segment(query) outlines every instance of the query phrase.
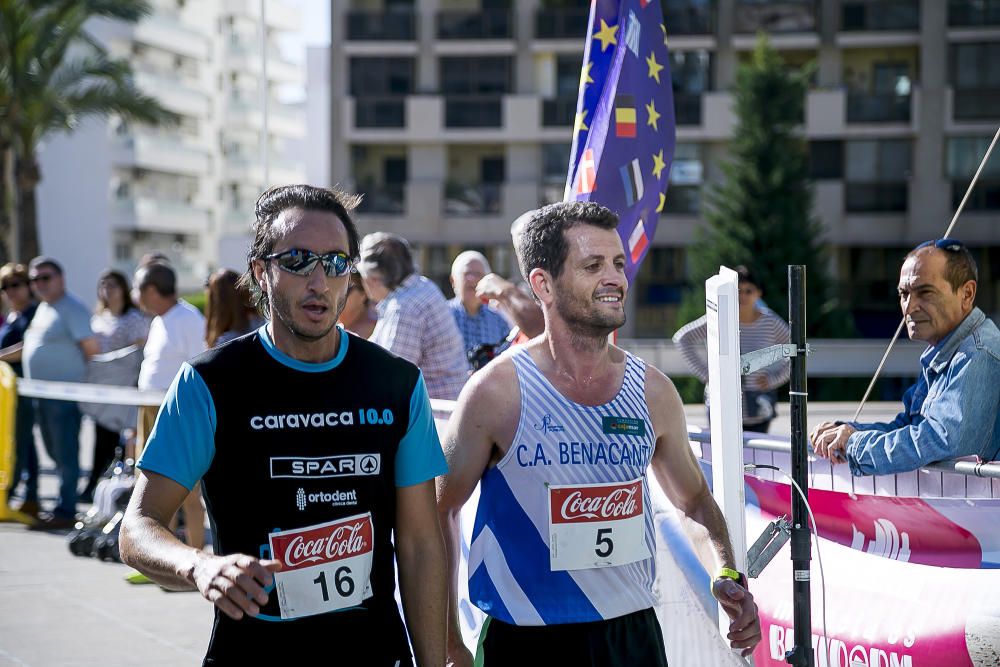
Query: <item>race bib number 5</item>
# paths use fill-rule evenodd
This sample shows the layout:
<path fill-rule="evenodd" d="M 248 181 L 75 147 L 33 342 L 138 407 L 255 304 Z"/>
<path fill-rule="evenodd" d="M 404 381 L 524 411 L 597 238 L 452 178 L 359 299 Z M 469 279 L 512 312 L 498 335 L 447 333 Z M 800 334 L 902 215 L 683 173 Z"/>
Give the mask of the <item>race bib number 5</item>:
<path fill-rule="evenodd" d="M 293 619 L 357 606 L 372 595 L 369 579 L 372 567 L 373 549 L 373 528 L 370 512 L 339 520 L 297 529 L 271 533 L 269 537 L 271 552 L 282 564 L 282 570 L 274 575 L 281 619 Z"/>
<path fill-rule="evenodd" d="M 645 539 L 645 527 L 643 487 L 641 478 L 630 482 L 606 484 L 549 486 L 550 570 L 575 570 L 616 566 L 650 558 L 651 554 Z"/>

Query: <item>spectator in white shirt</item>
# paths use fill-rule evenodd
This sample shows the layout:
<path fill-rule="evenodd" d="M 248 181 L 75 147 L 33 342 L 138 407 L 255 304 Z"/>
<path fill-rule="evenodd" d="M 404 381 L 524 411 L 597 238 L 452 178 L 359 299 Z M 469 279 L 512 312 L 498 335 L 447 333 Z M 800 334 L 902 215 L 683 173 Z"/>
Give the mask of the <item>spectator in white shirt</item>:
<path fill-rule="evenodd" d="M 166 263 L 154 261 L 137 269 L 133 281 L 133 288 L 143 310 L 155 316 L 151 324 L 144 349 L 144 356 L 139 375 L 138 386 L 141 390 L 167 390 L 183 363 L 206 350 L 206 322 L 199 310 L 176 295 L 176 272 Z M 188 545 L 199 549 L 204 546 L 204 510 L 201 503 L 200 487 L 196 486 L 182 505 L 187 528 L 185 532 Z M 137 444 L 140 448 L 145 444 L 155 421 L 157 408 L 143 407 L 139 412 Z"/>

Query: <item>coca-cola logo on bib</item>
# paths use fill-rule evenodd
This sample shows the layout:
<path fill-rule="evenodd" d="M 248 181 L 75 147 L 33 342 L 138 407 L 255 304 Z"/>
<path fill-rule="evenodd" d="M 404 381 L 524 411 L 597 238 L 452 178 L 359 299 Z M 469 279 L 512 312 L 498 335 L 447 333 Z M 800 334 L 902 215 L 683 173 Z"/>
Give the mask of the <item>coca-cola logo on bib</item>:
<path fill-rule="evenodd" d="M 283 565 L 283 571 L 324 564 L 360 555 L 371 551 L 373 543 L 372 524 L 369 515 L 347 520 L 287 533 L 273 538 L 275 550 Z"/>
<path fill-rule="evenodd" d="M 605 522 L 632 518 L 643 513 L 642 483 L 640 479 L 630 483 L 605 485 L 551 488 L 551 523 Z"/>

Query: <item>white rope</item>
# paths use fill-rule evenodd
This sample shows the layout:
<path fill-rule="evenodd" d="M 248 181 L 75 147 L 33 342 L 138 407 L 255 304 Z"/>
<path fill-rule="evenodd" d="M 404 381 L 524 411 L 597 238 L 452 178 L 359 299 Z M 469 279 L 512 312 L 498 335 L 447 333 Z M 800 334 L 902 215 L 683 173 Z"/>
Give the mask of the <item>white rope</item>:
<path fill-rule="evenodd" d="M 123 386 L 35 380 L 19 378 L 17 382 L 18 397 L 27 397 L 78 402 L 157 407 L 162 404 L 166 392 L 158 390 L 140 390 L 136 388 Z"/>

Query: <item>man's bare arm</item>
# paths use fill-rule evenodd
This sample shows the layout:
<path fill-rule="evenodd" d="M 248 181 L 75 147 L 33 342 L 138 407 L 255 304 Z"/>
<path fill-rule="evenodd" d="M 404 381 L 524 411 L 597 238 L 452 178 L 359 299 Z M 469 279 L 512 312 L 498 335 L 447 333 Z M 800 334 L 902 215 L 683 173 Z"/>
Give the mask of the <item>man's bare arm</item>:
<path fill-rule="evenodd" d="M 497 301 L 503 306 L 513 319 L 515 323 L 528 338 L 533 338 L 541 334 L 544 329 L 544 318 L 540 307 L 529 295 L 524 293 L 516 284 L 501 277 L 494 272 L 481 279 L 477 285 L 476 292 L 477 296 L 484 299 L 492 299 Z"/>
<path fill-rule="evenodd" d="M 443 441 L 449 472 L 438 481 L 438 509 L 447 552 L 449 609 L 448 618 L 448 652 L 456 667 L 471 665 L 471 656 L 463 643 L 458 611 L 458 569 L 461 553 L 461 534 L 460 513 L 494 456 L 497 442 L 510 443 L 516 429 L 517 413 L 511 414 L 511 406 L 519 406 L 520 398 L 518 390 L 511 391 L 517 384 L 512 362 L 502 357 L 471 377 L 461 394 L 446 428 Z"/>
<path fill-rule="evenodd" d="M 237 620 L 246 614 L 254 616 L 268 600 L 263 588 L 273 581 L 272 573 L 280 568 L 278 561 L 261 561 L 248 555 L 214 556 L 185 545 L 166 526 L 190 491 L 185 487 L 159 474 L 143 471 L 138 479 L 123 519 L 119 543 L 122 560 L 165 587 L 177 590 L 197 589 L 223 612 Z"/>
<path fill-rule="evenodd" d="M 11 363 L 18 362 L 22 359 L 23 342 L 20 342 L 2 349 L 0 349 L 0 361 Z"/>
<path fill-rule="evenodd" d="M 402 602 L 418 667 L 431 665 L 436 667 L 445 664 L 447 599 L 445 551 L 436 509 L 434 480 L 429 480 L 416 485 L 397 488 L 397 520 L 395 536 Z"/>
<path fill-rule="evenodd" d="M 657 438 L 651 465 L 655 476 L 669 499 L 682 515 L 682 523 L 708 573 L 714 579 L 712 592 L 730 618 L 728 637 L 731 647 L 742 650 L 744 656 L 749 655 L 761 638 L 760 624 L 756 606 L 749 591 L 732 580 L 716 577 L 722 567 L 736 569 L 734 554 L 725 518 L 710 492 L 699 465 L 690 447 L 682 403 L 672 383 L 656 369 L 647 368 L 646 395 Z"/>

